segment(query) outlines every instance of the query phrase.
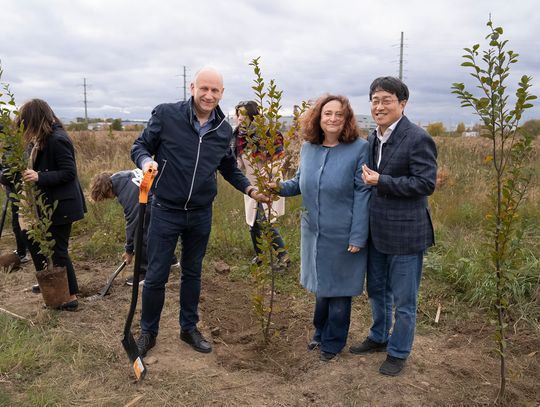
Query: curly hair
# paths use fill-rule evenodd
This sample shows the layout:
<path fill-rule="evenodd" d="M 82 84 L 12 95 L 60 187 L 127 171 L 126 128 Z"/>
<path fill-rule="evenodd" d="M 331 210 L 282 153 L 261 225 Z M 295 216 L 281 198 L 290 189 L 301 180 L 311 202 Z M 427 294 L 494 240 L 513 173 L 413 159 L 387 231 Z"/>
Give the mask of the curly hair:
<path fill-rule="evenodd" d="M 359 137 L 359 133 L 355 116 L 349 101 L 347 97 L 340 95 L 336 95 L 326 94 L 319 98 L 316 102 L 301 118 L 301 128 L 303 132 L 303 139 L 313 144 L 322 144 L 324 140 L 324 133 L 320 125 L 322 110 L 325 105 L 331 101 L 335 100 L 341 103 L 344 115 L 344 125 L 343 130 L 339 137 L 339 141 L 343 143 L 352 143 Z"/>
<path fill-rule="evenodd" d="M 91 182 L 90 189 L 90 195 L 92 200 L 96 202 L 102 201 L 111 197 L 112 193 L 112 185 L 111 176 L 114 175 L 110 172 L 103 172 L 94 176 Z"/>

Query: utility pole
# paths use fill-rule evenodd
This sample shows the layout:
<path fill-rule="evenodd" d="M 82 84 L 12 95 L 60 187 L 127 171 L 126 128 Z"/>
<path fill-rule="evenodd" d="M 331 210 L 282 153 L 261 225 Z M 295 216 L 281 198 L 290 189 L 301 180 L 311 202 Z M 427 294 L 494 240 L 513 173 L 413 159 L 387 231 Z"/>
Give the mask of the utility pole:
<path fill-rule="evenodd" d="M 187 95 L 186 78 L 186 67 L 184 64 L 183 69 L 183 75 L 180 76 L 183 76 L 183 100 L 186 101 L 187 99 Z"/>
<path fill-rule="evenodd" d="M 400 47 L 399 70 L 399 79 L 402 80 L 403 80 L 403 58 L 404 38 L 404 33 L 402 30 L 401 34 Z"/>
<path fill-rule="evenodd" d="M 84 102 L 85 120 L 85 121 L 88 126 L 88 122 L 87 105 L 87 89 L 86 78 L 83 78 L 83 86 Z"/>

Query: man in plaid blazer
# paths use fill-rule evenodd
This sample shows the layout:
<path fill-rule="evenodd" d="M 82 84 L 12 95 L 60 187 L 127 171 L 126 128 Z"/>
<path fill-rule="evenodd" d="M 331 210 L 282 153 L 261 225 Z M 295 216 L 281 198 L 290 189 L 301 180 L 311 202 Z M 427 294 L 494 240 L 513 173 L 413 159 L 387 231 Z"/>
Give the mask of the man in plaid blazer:
<path fill-rule="evenodd" d="M 424 251 L 434 243 L 434 233 L 427 198 L 435 189 L 437 165 L 437 151 L 434 141 L 425 130 L 409 121 L 403 113 L 409 97 L 408 87 L 400 80 L 392 77 L 376 78 L 370 88 L 371 113 L 378 127 L 368 138 L 370 149 L 369 166 L 364 165 L 362 177 L 365 183 L 372 186 L 370 205 L 370 238 L 367 277 L 367 292 L 371 302 L 373 323 L 367 338 L 361 343 L 350 348 L 350 353 L 359 354 L 386 351 L 388 356 L 379 369 L 382 374 L 396 376 L 400 374 L 411 351 L 415 330 L 418 292 L 421 276 Z M 392 328 L 393 307 L 395 307 L 395 320 Z"/>

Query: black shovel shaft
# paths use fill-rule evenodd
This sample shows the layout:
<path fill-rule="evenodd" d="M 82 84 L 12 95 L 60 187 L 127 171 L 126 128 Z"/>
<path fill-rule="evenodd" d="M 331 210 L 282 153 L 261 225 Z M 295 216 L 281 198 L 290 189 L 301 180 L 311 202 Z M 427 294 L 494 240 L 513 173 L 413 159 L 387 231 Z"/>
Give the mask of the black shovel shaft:
<path fill-rule="evenodd" d="M 146 204 L 140 203 L 139 206 L 139 211 L 136 235 L 135 250 L 135 255 L 134 270 L 132 292 L 131 302 L 129 310 L 124 329 L 124 339 L 131 334 L 131 327 L 137 303 L 138 297 L 139 287 L 140 271 L 141 255 L 143 243 L 144 220 L 146 209 Z"/>
<path fill-rule="evenodd" d="M 114 271 L 108 279 L 106 285 L 99 291 L 98 295 L 102 297 L 104 297 L 109 291 L 111 287 L 113 282 L 118 275 L 124 268 L 127 264 L 124 260 L 121 265 Z"/>

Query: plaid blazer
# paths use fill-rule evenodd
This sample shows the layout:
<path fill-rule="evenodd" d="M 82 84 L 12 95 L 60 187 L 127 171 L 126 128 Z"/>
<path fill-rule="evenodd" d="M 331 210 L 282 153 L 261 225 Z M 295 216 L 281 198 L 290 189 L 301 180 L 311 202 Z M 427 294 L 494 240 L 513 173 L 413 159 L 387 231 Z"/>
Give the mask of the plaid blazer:
<path fill-rule="evenodd" d="M 383 147 L 380 165 L 376 166 L 376 153 L 378 142 L 375 130 L 368 138 L 370 152 L 369 167 L 380 173 L 378 185 L 372 188 L 370 203 L 370 238 L 376 249 L 384 254 L 400 255 L 416 253 L 425 249 L 434 244 L 434 232 L 427 197 L 433 193 L 435 188 L 437 168 L 437 149 L 432 137 L 422 128 L 410 122 L 404 115 Z"/>

